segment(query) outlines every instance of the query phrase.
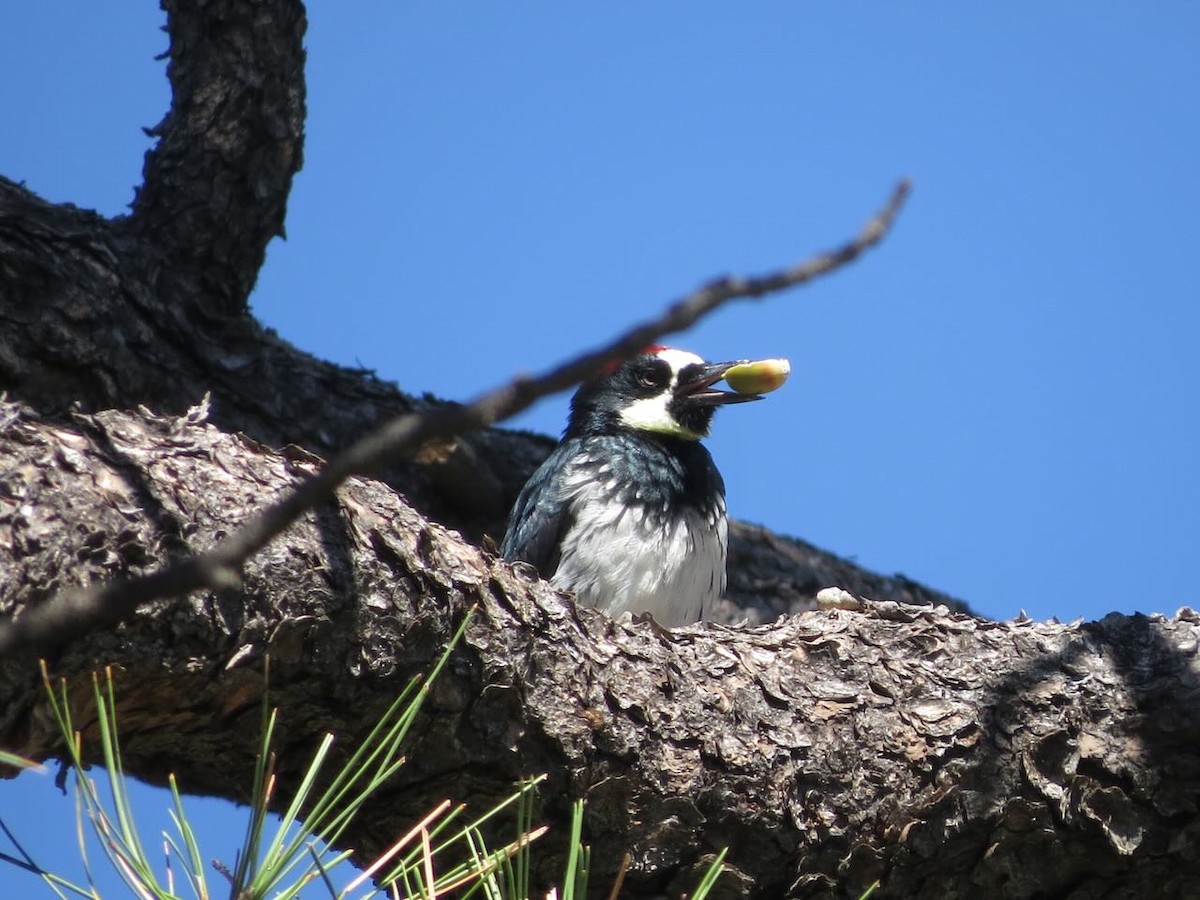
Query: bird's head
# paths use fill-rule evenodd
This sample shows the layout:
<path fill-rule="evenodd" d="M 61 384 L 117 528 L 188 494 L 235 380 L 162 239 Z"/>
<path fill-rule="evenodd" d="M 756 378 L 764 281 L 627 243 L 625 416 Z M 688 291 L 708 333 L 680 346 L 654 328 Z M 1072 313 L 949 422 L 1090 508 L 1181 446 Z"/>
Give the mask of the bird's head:
<path fill-rule="evenodd" d="M 761 399 L 763 392 L 745 391 L 734 393 L 712 388 L 735 366 L 745 367 L 746 361 L 709 363 L 693 353 L 655 345 L 582 384 L 572 399 L 567 436 L 616 431 L 640 431 L 690 440 L 699 440 L 707 435 L 717 406 Z"/>

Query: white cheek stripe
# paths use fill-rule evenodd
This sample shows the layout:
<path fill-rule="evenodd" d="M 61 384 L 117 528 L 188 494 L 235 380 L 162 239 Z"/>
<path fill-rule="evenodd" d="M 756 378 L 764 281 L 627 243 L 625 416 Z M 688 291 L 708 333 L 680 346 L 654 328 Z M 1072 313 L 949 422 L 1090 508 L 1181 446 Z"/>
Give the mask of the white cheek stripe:
<path fill-rule="evenodd" d="M 671 384 L 667 392 L 658 396 L 637 400 L 621 411 L 620 416 L 623 423 L 634 429 L 699 441 L 704 435 L 685 428 L 668 412 L 667 405 L 678 385 L 679 373 L 688 365 L 704 365 L 705 361 L 697 354 L 675 348 L 663 348 L 654 354 L 667 362 L 672 372 Z"/>
<path fill-rule="evenodd" d="M 704 436 L 680 425 L 668 411 L 667 406 L 670 394 L 663 395 L 637 400 L 620 411 L 620 418 L 623 423 L 635 429 L 693 440 L 699 440 Z"/>

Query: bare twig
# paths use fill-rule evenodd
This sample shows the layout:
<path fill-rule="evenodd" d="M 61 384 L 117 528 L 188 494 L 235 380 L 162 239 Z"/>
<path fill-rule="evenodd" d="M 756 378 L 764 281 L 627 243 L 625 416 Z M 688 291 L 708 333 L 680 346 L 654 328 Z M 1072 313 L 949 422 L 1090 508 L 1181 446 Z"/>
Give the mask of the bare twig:
<path fill-rule="evenodd" d="M 182 595 L 198 589 L 225 589 L 239 586 L 241 565 L 310 509 L 333 498 L 338 485 L 353 475 L 370 473 L 390 459 L 413 450 L 432 438 L 443 438 L 496 423 L 522 411 L 538 399 L 574 386 L 613 360 L 631 356 L 665 335 L 686 329 L 718 307 L 734 299 L 758 298 L 809 282 L 850 263 L 884 239 L 911 189 L 908 180 L 899 181 L 886 205 L 869 220 L 857 236 L 833 250 L 817 254 L 789 268 L 758 277 L 724 278 L 712 281 L 668 307 L 661 315 L 635 326 L 607 344 L 584 353 L 536 377 L 521 376 L 482 395 L 469 404 L 404 415 L 391 420 L 347 449 L 313 477 L 207 551 L 146 576 L 109 582 L 86 590 L 67 592 L 0 624 L 0 656 L 20 648 L 40 653 L 96 626 L 116 624 L 149 602 Z"/>

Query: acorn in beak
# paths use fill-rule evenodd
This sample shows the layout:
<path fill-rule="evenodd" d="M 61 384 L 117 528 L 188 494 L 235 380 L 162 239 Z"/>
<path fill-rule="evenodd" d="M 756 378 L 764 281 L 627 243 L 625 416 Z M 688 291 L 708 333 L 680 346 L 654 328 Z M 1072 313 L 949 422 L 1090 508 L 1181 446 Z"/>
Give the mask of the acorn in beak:
<path fill-rule="evenodd" d="M 751 401 L 761 399 L 763 394 L 776 390 L 786 381 L 790 371 L 790 363 L 785 359 L 766 359 L 762 360 L 742 360 L 704 365 L 684 379 L 680 380 L 675 392 L 677 397 L 691 405 L 702 406 L 714 406 Z M 730 392 L 713 389 L 712 385 L 723 379 L 734 391 Z"/>

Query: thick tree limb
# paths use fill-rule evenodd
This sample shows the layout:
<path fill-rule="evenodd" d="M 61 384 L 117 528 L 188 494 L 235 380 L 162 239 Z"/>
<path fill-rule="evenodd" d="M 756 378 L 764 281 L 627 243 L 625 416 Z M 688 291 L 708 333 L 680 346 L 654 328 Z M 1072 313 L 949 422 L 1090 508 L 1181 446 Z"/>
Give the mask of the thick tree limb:
<path fill-rule="evenodd" d="M 320 731 L 332 728 L 346 744 L 363 731 L 405 678 L 429 664 L 470 604 L 482 609 L 421 722 L 412 760 L 349 843 L 370 852 L 443 795 L 483 804 L 507 791 L 518 776 L 547 770 L 546 816 L 560 823 L 570 796 L 588 796 L 594 858 L 615 866 L 624 848 L 633 847 L 630 894 L 678 893 L 710 851 L 729 844 L 735 873 L 726 885 L 757 897 L 853 896 L 880 877 L 893 897 L 951 897 L 970 884 L 983 896 L 1141 896 L 1153 884 L 1161 897 L 1196 895 L 1199 779 L 1194 748 L 1200 735 L 1199 618 L 1188 610 L 1172 619 L 1112 616 L 1097 624 L 989 623 L 939 609 L 883 604 L 789 617 L 774 625 L 747 629 L 700 626 L 669 633 L 580 610 L 419 516 L 383 485 L 356 478 L 247 565 L 242 590 L 211 591 L 143 611 L 128 625 L 72 643 L 54 663 L 59 673 L 81 674 L 106 661 L 119 664 L 119 711 L 129 772 L 158 781 L 172 768 L 188 789 L 236 797 L 234 785 L 248 785 L 265 653 L 271 653 L 272 693 L 286 724 L 282 771 L 293 774 Z M 196 421 L 107 412 L 64 427 L 11 404 L 5 408 L 0 457 L 12 462 L 0 487 L 0 566 L 8 573 L 0 600 L 6 610 L 63 587 L 153 569 L 174 554 L 201 549 L 241 526 L 263 497 L 283 495 L 313 467 Z M 9 657 L 0 666 L 0 744 L 39 759 L 57 750 L 31 660 Z"/>
<path fill-rule="evenodd" d="M 305 112 L 304 52 L 305 10 L 297 0 L 208 0 L 202 4 L 164 0 L 170 44 L 167 71 L 173 98 L 171 109 L 151 134 L 161 139 L 146 157 L 143 183 L 137 192 L 132 216 L 117 223 L 116 234 L 133 236 L 129 255 L 156 289 L 193 310 L 221 321 L 243 315 L 270 239 L 283 235 L 284 217 L 293 177 L 301 166 Z"/>

